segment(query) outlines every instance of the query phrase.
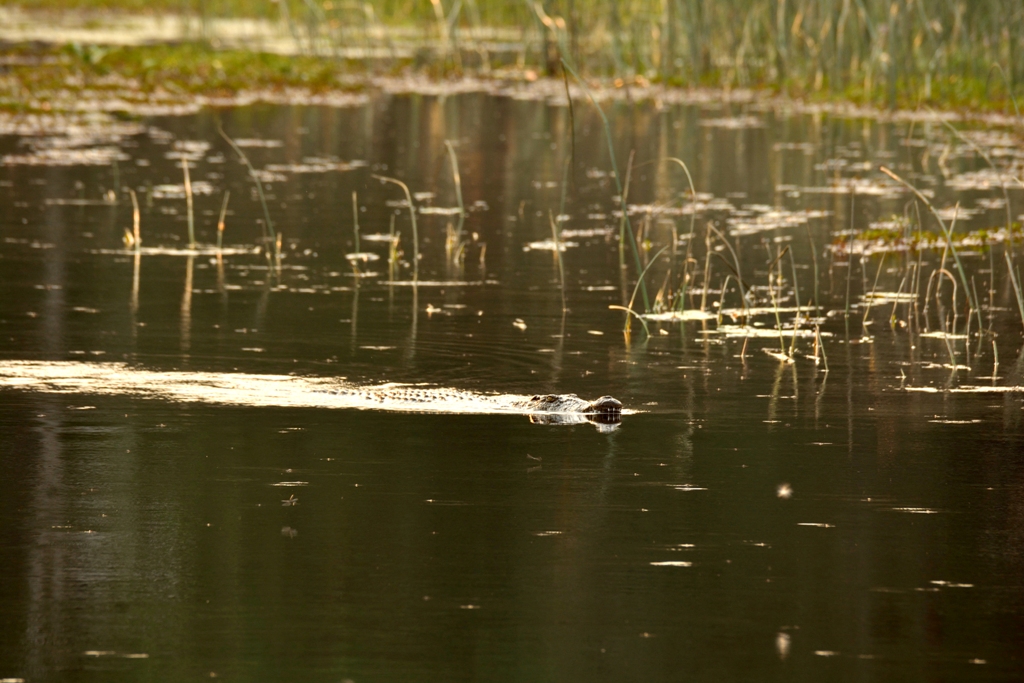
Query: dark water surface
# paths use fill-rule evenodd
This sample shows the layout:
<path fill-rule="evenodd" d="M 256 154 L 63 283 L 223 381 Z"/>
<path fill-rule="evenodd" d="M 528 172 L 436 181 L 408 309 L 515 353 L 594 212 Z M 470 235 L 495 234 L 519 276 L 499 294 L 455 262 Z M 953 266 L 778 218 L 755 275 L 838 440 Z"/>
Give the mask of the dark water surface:
<path fill-rule="evenodd" d="M 983 306 L 984 339 L 921 337 L 953 321 L 965 333 L 966 306 L 951 256 L 941 295 L 923 320 L 924 287 L 943 250 L 926 250 L 917 306 L 880 302 L 864 315 L 863 293 L 908 291 L 917 251 L 847 257 L 843 231 L 916 211 L 909 195 L 876 170 L 881 162 L 930 191 L 939 209 L 962 202 L 958 233 L 1006 224 L 1003 189 L 971 186 L 988 165 L 938 122 L 883 122 L 725 105 L 608 105 L 621 167 L 635 150 L 629 205 L 672 204 L 676 212 L 634 210 L 632 229 L 645 231 L 644 265 L 666 246 L 646 277 L 651 302 L 665 281 L 673 289 L 689 252 L 694 283 L 685 308 L 700 307 L 704 264 L 710 261 L 708 308 L 717 303 L 733 257 L 718 241 L 705 261 L 706 222 L 729 234 L 767 330 L 776 326 L 767 271 L 783 246 L 780 306 L 794 306 L 792 273 L 805 306 L 817 296 L 829 372 L 812 361 L 814 338 L 800 338 L 792 365 L 765 354 L 778 338 L 730 338 L 709 321 L 633 323 L 629 340 L 621 326 L 637 277 L 629 246 L 619 267 L 617 195 L 599 117 L 577 101 L 575 153 L 562 228 L 565 232 L 565 315 L 555 252 L 523 247 L 550 238 L 570 146 L 567 107 L 480 94 L 447 98 L 378 96 L 354 109 L 260 106 L 218 113 L 263 175 L 273 224 L 284 236 L 280 269 L 261 255 L 118 254 L 132 209 L 125 193 L 116 207 L 101 201 L 108 188 L 124 185 L 139 191 L 144 247 L 187 247 L 185 200 L 166 184 L 181 184 L 180 153 L 190 156 L 198 242 L 214 243 L 223 189 L 231 189 L 225 245 L 255 245 L 263 213 L 249 175 L 217 133 L 215 115 L 120 122 L 100 117 L 82 129 L 0 136 L 0 360 L 124 362 L 141 369 L 344 377 L 355 382 L 409 382 L 487 392 L 611 394 L 636 411 L 615 431 L 533 424 L 526 416 L 437 414 L 213 404 L 0 387 L 0 677 L 46 680 L 448 681 L 1021 680 L 1024 667 L 1024 437 L 1021 385 L 1021 325 L 1001 246 L 962 248 L 961 258 Z M 406 181 L 423 208 L 457 204 L 445 139 L 454 143 L 468 212 L 463 264 L 445 258 L 446 213 L 420 213 L 420 285 L 413 288 L 411 227 L 400 188 L 372 179 L 374 172 Z M 1019 141 L 1007 130 L 975 137 L 1007 170 L 1019 167 Z M 24 163 L 34 153 L 70 149 L 121 155 L 117 163 Z M 702 201 L 691 246 L 686 177 L 676 165 L 648 163 L 671 155 L 687 162 Z M 365 236 L 387 232 L 393 214 L 405 261 L 388 284 L 387 244 Z M 353 271 L 352 191 L 358 192 L 361 249 L 382 257 Z M 979 386 L 1003 387 L 998 393 L 946 392 Z M 740 305 L 734 277 L 723 306 Z M 1013 220 L 1024 197 L 1010 188 Z M 858 195 L 834 190 L 857 181 Z"/>

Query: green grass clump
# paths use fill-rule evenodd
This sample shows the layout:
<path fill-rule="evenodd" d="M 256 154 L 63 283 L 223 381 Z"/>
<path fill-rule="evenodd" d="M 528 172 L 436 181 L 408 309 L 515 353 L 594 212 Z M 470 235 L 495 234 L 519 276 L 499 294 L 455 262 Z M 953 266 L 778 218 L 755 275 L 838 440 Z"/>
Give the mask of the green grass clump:
<path fill-rule="evenodd" d="M 8 109 L 26 106 L 26 93 L 39 97 L 46 94 L 79 90 L 128 92 L 144 95 L 158 90 L 183 94 L 233 94 L 244 90 L 298 87 L 312 92 L 358 89 L 341 77 L 350 70 L 344 63 L 310 56 L 285 56 L 241 50 L 215 50 L 205 43 L 186 43 L 106 48 L 95 46 L 70 45 L 59 47 L 12 47 L 0 50 L 0 54 L 33 59 L 31 64 L 19 63 L 7 67 L 5 77 L 0 82 L 0 99 Z"/>
<path fill-rule="evenodd" d="M 256 87 L 276 87 L 299 86 L 315 90 L 340 88 L 338 77 L 344 71 L 337 62 L 308 56 L 288 56 L 239 50 L 215 50 L 202 43 L 180 43 L 182 44 L 111 48 L 100 59 L 93 61 L 83 56 L 82 51 L 73 45 L 62 50 L 70 58 L 69 67 L 92 76 L 100 76 L 112 73 L 138 81 L 140 89 L 145 92 L 168 85 L 189 92 L 235 92 Z"/>

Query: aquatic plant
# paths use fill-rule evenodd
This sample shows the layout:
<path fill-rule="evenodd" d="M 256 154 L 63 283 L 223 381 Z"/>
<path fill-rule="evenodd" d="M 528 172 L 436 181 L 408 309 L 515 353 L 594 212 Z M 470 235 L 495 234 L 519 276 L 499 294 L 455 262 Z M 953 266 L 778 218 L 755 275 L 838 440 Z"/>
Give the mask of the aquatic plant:
<path fill-rule="evenodd" d="M 980 307 L 977 301 L 971 296 L 966 276 L 952 237 L 952 229 L 956 220 L 954 215 L 953 226 L 948 228 L 933 204 L 915 187 L 893 172 L 885 166 L 881 166 L 879 170 L 905 186 L 913 192 L 917 198 L 928 207 L 938 222 L 957 267 L 958 272 L 964 287 L 967 292 L 968 300 L 971 307 L 971 312 L 976 312 L 978 316 L 979 327 L 983 327 L 980 316 Z"/>
<path fill-rule="evenodd" d="M 409 212 L 413 237 L 413 281 L 418 283 L 419 263 L 418 231 L 416 219 L 416 210 L 411 193 L 407 185 L 403 182 L 394 178 L 373 174 L 371 176 L 385 183 L 390 183 L 400 186 L 405 193 Z"/>
<path fill-rule="evenodd" d="M 457 262 L 464 248 L 462 236 L 466 213 L 462 192 L 461 177 L 456 154 L 450 141 L 444 140 L 450 162 L 459 212 L 458 224 L 451 233 L 450 239 L 446 241 L 446 251 L 449 262 Z"/>
<path fill-rule="evenodd" d="M 223 139 L 227 142 L 238 155 L 247 168 L 250 176 L 255 184 L 263 211 L 265 220 L 263 231 L 263 237 L 265 241 L 269 238 L 276 246 L 277 240 L 272 220 L 269 212 L 263 187 L 258 174 L 246 155 L 235 141 L 229 137 L 218 122 L 218 132 Z"/>

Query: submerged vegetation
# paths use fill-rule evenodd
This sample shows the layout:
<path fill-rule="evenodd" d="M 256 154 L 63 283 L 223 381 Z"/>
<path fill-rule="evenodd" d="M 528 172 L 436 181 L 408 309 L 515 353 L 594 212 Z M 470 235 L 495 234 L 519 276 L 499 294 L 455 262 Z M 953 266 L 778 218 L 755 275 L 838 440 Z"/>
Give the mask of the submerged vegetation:
<path fill-rule="evenodd" d="M 797 96 L 838 98 L 893 107 L 956 106 L 1010 110 L 1024 86 L 1024 6 L 1007 0 L 930 2 L 922 0 L 629 0 L 553 0 L 534 2 L 376 0 L 359 4 L 322 0 L 183 2 L 176 0 L 20 0 L 21 11 L 5 10 L 3 38 L 71 42 L 68 36 L 116 22 L 94 46 L 80 46 L 63 52 L 56 64 L 90 79 L 116 74 L 136 80 L 143 90 L 164 83 L 187 91 L 292 86 L 316 89 L 343 87 L 339 78 L 353 61 L 376 72 L 418 68 L 434 75 L 560 75 L 562 59 L 587 78 L 608 78 L 618 86 L 651 82 L 684 87 L 764 88 Z M 75 19 L 64 12 L 48 33 L 37 25 L 52 23 L 54 10 L 84 11 Z M 102 47 L 103 40 L 138 45 L 116 49 Z M 126 25 L 125 13 L 136 16 L 135 23 Z"/>

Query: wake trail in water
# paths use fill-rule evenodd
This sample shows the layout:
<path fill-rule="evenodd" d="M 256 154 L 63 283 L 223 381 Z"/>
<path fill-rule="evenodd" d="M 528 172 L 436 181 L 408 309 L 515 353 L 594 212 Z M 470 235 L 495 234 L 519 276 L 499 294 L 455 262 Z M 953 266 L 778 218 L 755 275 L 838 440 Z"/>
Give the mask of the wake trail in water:
<path fill-rule="evenodd" d="M 515 414 L 546 417 L 541 422 L 568 424 L 589 422 L 587 415 L 539 410 L 530 407 L 530 395 L 491 394 L 413 384 L 392 383 L 372 385 L 356 385 L 337 378 L 290 375 L 148 370 L 117 362 L 37 361 L 0 361 L 0 389 L 18 389 L 55 394 L 87 394 L 161 399 L 166 401 L 256 407 L 293 407 L 374 410 L 405 412 L 463 414 Z"/>

